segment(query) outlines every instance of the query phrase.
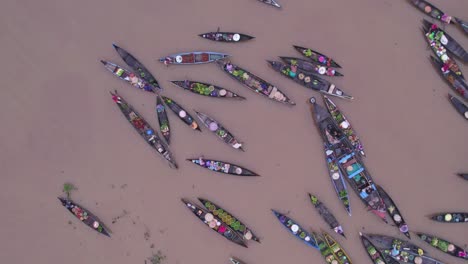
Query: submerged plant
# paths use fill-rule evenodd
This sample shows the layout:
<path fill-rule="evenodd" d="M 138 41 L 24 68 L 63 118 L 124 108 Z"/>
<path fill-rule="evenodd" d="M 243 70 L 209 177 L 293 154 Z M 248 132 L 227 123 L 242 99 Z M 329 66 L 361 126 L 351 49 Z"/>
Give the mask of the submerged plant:
<path fill-rule="evenodd" d="M 158 250 L 156 254 L 152 254 L 154 255 L 147 260 L 149 260 L 151 264 L 158 264 L 162 263 L 162 261 L 166 258 L 165 254 L 164 256 L 160 250 Z"/>
<path fill-rule="evenodd" d="M 73 184 L 69 183 L 64 183 L 63 188 L 63 192 L 67 194 L 67 199 L 70 199 L 70 194 L 72 191 L 77 189 Z"/>

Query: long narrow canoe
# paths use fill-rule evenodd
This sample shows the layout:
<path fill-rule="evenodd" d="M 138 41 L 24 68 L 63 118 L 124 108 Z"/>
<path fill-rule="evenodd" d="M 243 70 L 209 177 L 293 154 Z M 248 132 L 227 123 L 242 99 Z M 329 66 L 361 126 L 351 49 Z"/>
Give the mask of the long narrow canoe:
<path fill-rule="evenodd" d="M 464 223 L 468 222 L 468 213 L 466 212 L 446 212 L 444 213 L 440 213 L 430 216 L 430 220 L 431 219 L 438 222 L 447 223 Z"/>
<path fill-rule="evenodd" d="M 186 159 L 189 161 L 204 168 L 217 172 L 227 174 L 238 176 L 260 176 L 257 174 L 249 170 L 234 164 L 216 160 L 210 160 L 199 157 L 201 158 L 193 159 Z"/>
<path fill-rule="evenodd" d="M 239 259 L 232 257 L 229 259 L 232 264 L 247 264 L 244 262 L 239 260 Z"/>
<path fill-rule="evenodd" d="M 382 254 L 402 263 L 433 264 L 444 264 L 439 261 L 428 256 L 425 251 L 421 248 L 411 243 L 394 237 L 382 235 L 368 234 L 364 234 L 375 246 L 381 250 Z"/>
<path fill-rule="evenodd" d="M 430 57 L 431 61 L 433 64 L 437 69 L 440 74 L 445 80 L 453 89 L 456 92 L 466 100 L 468 100 L 468 85 L 465 80 L 464 80 L 448 69 L 448 67 L 438 58 L 431 56 Z"/>
<path fill-rule="evenodd" d="M 467 120 L 468 120 L 468 106 L 461 102 L 460 100 L 453 96 L 449 94 L 449 98 L 452 104 L 457 111 L 458 112 Z"/>
<path fill-rule="evenodd" d="M 360 198 L 362 202 L 368 206 L 371 211 L 386 223 L 386 208 L 384 203 L 378 192 L 370 174 L 367 170 L 363 162 L 341 129 L 336 124 L 327 110 L 323 107 L 317 104 L 316 100 L 313 96 L 310 101 L 315 122 L 322 138 L 327 147 L 331 148 L 335 153 L 335 159 L 340 170 L 347 179 L 349 184 Z"/>
<path fill-rule="evenodd" d="M 245 86 L 251 90 L 272 100 L 283 103 L 291 105 L 295 105 L 295 103 L 288 98 L 284 93 L 275 86 L 271 84 L 249 72 L 235 65 L 228 61 L 221 60 L 217 62 L 221 69 L 234 79 L 238 81 Z"/>
<path fill-rule="evenodd" d="M 325 105 L 331 115 L 333 119 L 340 128 L 346 135 L 351 143 L 361 156 L 365 156 L 364 148 L 359 138 L 351 125 L 349 121 L 346 117 L 333 101 L 325 95 L 323 95 Z"/>
<path fill-rule="evenodd" d="M 436 56 L 443 62 L 444 70 L 444 71 L 448 71 L 449 70 L 455 74 L 455 75 L 461 77 L 459 78 L 465 79 L 461 70 L 459 66 L 454 59 L 453 59 L 448 55 L 447 50 L 442 44 L 441 42 L 436 40 L 432 40 L 430 34 L 427 35 L 425 34 L 426 39 L 429 45 Z"/>
<path fill-rule="evenodd" d="M 194 215 L 195 214 L 198 218 L 200 220 L 207 226 L 212 230 L 216 232 L 224 237 L 230 241 L 243 247 L 247 248 L 247 246 L 242 238 L 239 234 L 212 214 L 200 207 L 192 203 L 185 199 L 180 199 Z"/>
<path fill-rule="evenodd" d="M 456 56 L 464 62 L 464 63 L 468 62 L 468 54 L 462 46 L 454 39 L 450 35 L 440 28 L 439 28 L 437 24 L 434 24 L 424 19 L 423 21 L 424 29 L 428 38 L 432 40 L 438 41 L 450 52 Z"/>
<path fill-rule="evenodd" d="M 196 64 L 201 64 L 213 62 L 229 57 L 229 55 L 221 53 L 215 52 L 187 52 L 185 53 L 181 53 L 169 55 L 163 58 L 158 59 L 166 65 L 173 64 L 185 65 Z"/>
<path fill-rule="evenodd" d="M 312 203 L 320 215 L 330 227 L 332 229 L 337 233 L 344 237 L 346 237 L 343 230 L 342 226 L 339 223 L 335 217 L 330 211 L 316 196 L 309 193 L 309 197 Z"/>
<path fill-rule="evenodd" d="M 312 236 L 313 235 L 322 256 L 325 260 L 326 263 L 331 264 L 351 264 L 351 263 L 348 258 L 345 257 L 344 259 L 338 258 L 333 251 L 333 249 L 329 247 L 324 238 L 318 234 L 314 232 L 312 232 Z"/>
<path fill-rule="evenodd" d="M 454 17 L 455 22 L 456 22 L 465 33 L 468 34 L 468 22 L 460 19 L 461 18 Z"/>
<path fill-rule="evenodd" d="M 163 136 L 165 139 L 167 144 L 169 145 L 170 143 L 170 125 L 165 106 L 163 102 L 163 101 L 159 95 L 157 95 L 156 104 L 156 111 L 158 119 L 160 131 Z"/>
<path fill-rule="evenodd" d="M 359 233 L 362 243 L 366 251 L 366 252 L 371 259 L 374 264 L 389 264 L 394 263 L 399 264 L 396 261 L 392 262 L 393 259 L 389 258 L 385 258 L 381 252 L 376 248 L 372 242 L 368 239 L 360 232 Z"/>
<path fill-rule="evenodd" d="M 295 221 L 288 217 L 272 209 L 272 211 L 284 227 L 297 238 L 309 246 L 318 249 L 318 245 L 317 245 L 315 240 L 312 235 L 311 235 L 297 224 Z"/>
<path fill-rule="evenodd" d="M 313 72 L 320 75 L 331 76 L 342 76 L 344 75 L 332 68 L 330 68 L 326 66 L 313 63 L 309 61 L 297 58 L 291 57 L 278 57 L 286 63 L 290 65 L 297 65 L 298 68 L 305 71 L 312 72 Z"/>
<path fill-rule="evenodd" d="M 460 258 L 467 260 L 468 258 L 468 253 L 460 247 L 450 242 L 440 238 L 430 235 L 422 233 L 417 233 L 418 237 L 419 237 L 424 241 L 433 247 L 436 248 L 445 253 L 451 255 L 455 257 Z"/>
<path fill-rule="evenodd" d="M 218 218 L 224 223 L 228 225 L 236 232 L 245 240 L 252 240 L 260 243 L 260 239 L 243 223 L 236 217 L 219 206 L 212 202 L 206 199 L 198 198 L 198 199 L 203 205 L 206 209 Z"/>
<path fill-rule="evenodd" d="M 340 244 L 338 244 L 332 236 L 327 233 L 323 231 L 322 232 L 322 236 L 327 244 L 332 250 L 337 258 L 342 262 L 339 262 L 343 264 L 347 263 L 351 264 L 351 261 L 348 255 L 345 251 Z"/>
<path fill-rule="evenodd" d="M 342 68 L 341 66 L 330 58 L 318 52 L 311 49 L 299 46 L 293 45 L 294 48 L 300 53 L 304 56 L 308 58 L 312 61 L 319 64 L 324 65 L 328 67 Z"/>
<path fill-rule="evenodd" d="M 279 73 L 287 77 L 297 83 L 307 88 L 318 91 L 322 93 L 346 99 L 353 99 L 352 96 L 345 93 L 340 89 L 333 84 L 311 73 L 300 69 L 296 66 L 292 65 L 287 65 L 281 62 L 275 61 L 268 61 L 272 68 Z"/>
<path fill-rule="evenodd" d="M 177 165 L 171 153 L 166 145 L 158 136 L 154 129 L 150 126 L 148 122 L 142 118 L 140 114 L 134 110 L 132 106 L 129 104 L 115 91 L 115 93 L 111 92 L 112 98 L 128 121 L 129 121 L 134 128 L 145 140 L 148 144 L 152 147 L 162 156 L 169 162 L 169 167 L 177 169 Z"/>
<path fill-rule="evenodd" d="M 468 180 L 468 173 L 458 173 L 457 175 L 463 179 L 466 180 Z"/>
<path fill-rule="evenodd" d="M 81 206 L 73 202 L 72 200 L 59 197 L 58 198 L 63 206 L 82 222 L 94 230 L 100 233 L 109 237 L 110 237 L 110 235 L 108 231 L 107 231 L 105 227 L 99 219 Z"/>
<path fill-rule="evenodd" d="M 201 131 L 201 130 L 198 124 L 189 113 L 173 100 L 167 97 L 163 96 L 162 97 L 162 98 L 167 106 L 186 124 L 195 130 Z"/>
<path fill-rule="evenodd" d="M 408 226 L 402 216 L 398 208 L 395 203 L 385 190 L 379 185 L 377 185 L 377 189 L 385 204 L 387 209 L 387 213 L 389 214 L 392 220 L 402 233 L 410 239 L 411 239 Z"/>
<path fill-rule="evenodd" d="M 175 85 L 193 93 L 205 96 L 219 98 L 230 98 L 245 99 L 244 97 L 240 96 L 233 92 L 224 88 L 216 86 L 211 84 L 193 81 L 185 80 L 183 81 L 170 81 Z"/>
<path fill-rule="evenodd" d="M 101 60 L 101 62 L 105 67 L 106 69 L 122 80 L 128 83 L 134 87 L 139 89 L 142 90 L 155 93 L 158 93 L 162 91 L 162 88 L 158 86 L 156 87 L 153 86 L 146 81 L 142 78 L 137 77 L 134 73 L 119 66 L 113 63 L 107 61 Z"/>
<path fill-rule="evenodd" d="M 347 212 L 351 217 L 351 210 L 349 196 L 345 180 L 344 181 L 343 175 L 338 166 L 337 156 L 334 150 L 328 147 L 325 143 L 325 149 L 326 159 L 329 175 L 337 195 L 340 200 L 345 207 Z"/>
<path fill-rule="evenodd" d="M 160 88 L 160 86 L 153 75 L 149 72 L 146 67 L 142 64 L 132 55 L 122 48 L 118 46 L 114 43 L 113 46 L 117 52 L 126 64 L 137 74 L 143 79 L 150 83 L 153 87 Z"/>
<path fill-rule="evenodd" d="M 219 138 L 232 147 L 239 150 L 244 151 L 242 147 L 242 143 L 241 143 L 225 128 L 217 121 L 203 113 L 195 111 L 197 116 L 202 123 L 212 132 Z"/>
<path fill-rule="evenodd" d="M 234 32 L 220 32 L 218 27 L 218 31 L 214 32 L 209 32 L 201 34 L 198 35 L 201 37 L 210 40 L 214 41 L 223 42 L 240 42 L 250 40 L 254 38 L 254 37 L 245 34 Z"/>
<path fill-rule="evenodd" d="M 259 1 L 266 4 L 271 5 L 278 8 L 282 8 L 281 7 L 275 0 L 257 0 Z"/>
<path fill-rule="evenodd" d="M 412 3 L 420 10 L 435 19 L 437 19 L 447 24 L 454 23 L 452 20 L 452 16 L 450 16 L 446 14 L 442 11 L 430 3 L 424 0 L 411 0 Z"/>

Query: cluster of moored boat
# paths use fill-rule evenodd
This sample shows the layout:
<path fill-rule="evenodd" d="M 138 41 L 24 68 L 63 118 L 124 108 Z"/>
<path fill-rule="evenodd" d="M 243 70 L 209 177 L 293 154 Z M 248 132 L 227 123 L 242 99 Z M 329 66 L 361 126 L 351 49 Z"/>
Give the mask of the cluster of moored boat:
<path fill-rule="evenodd" d="M 287 57 L 283 56 L 279 57 L 281 61 L 268 61 L 272 69 L 303 86 L 321 93 L 323 97 L 323 106 L 318 103 L 315 97 L 310 98 L 310 102 L 313 118 L 323 142 L 323 149 L 330 180 L 340 201 L 350 216 L 351 208 L 348 190 L 348 184 L 369 210 L 387 223 L 387 213 L 395 225 L 407 238 L 411 239 L 409 228 L 396 204 L 383 187 L 376 184 L 364 164 L 365 152 L 361 141 L 349 120 L 329 96 L 347 99 L 354 98 L 322 77 L 344 76 L 335 69 L 342 67 L 330 57 L 311 49 L 299 46 L 293 46 L 304 58 Z M 122 113 L 144 140 L 166 160 L 171 168 L 179 168 L 169 148 L 172 132 L 167 112 L 167 108 L 193 130 L 202 131 L 201 127 L 205 127 L 225 143 L 235 149 L 244 151 L 243 144 L 219 121 L 205 113 L 194 111 L 194 117 L 177 102 L 170 98 L 162 95 L 163 89 L 150 71 L 125 49 L 113 44 L 115 49 L 129 69 L 107 61 L 101 61 L 107 70 L 122 80 L 139 89 L 156 95 L 156 113 L 159 124 L 159 134 L 117 91 L 111 92 L 112 98 Z M 229 55 L 216 52 L 185 52 L 162 57 L 158 60 L 166 65 L 185 65 L 209 63 L 214 62 L 227 74 L 249 89 L 274 101 L 290 105 L 296 105 L 286 94 L 274 85 L 233 63 L 229 59 Z M 436 25 L 424 20 L 424 34 L 437 57 L 431 57 L 432 62 L 437 66 L 444 77 L 465 100 L 468 98 L 468 87 L 458 66 L 448 53 L 453 54 L 465 62 L 468 60 L 468 55 L 457 42 Z M 208 227 L 232 242 L 245 247 L 250 240 L 260 243 L 260 239 L 253 230 L 232 214 L 212 201 L 198 197 L 201 206 L 185 198 L 181 201 L 202 222 Z M 403 239 L 381 235 L 360 233 L 363 245 L 374 264 L 401 263 L 433 264 L 442 263 L 429 255 L 421 248 Z M 275 217 L 289 232 L 307 245 L 319 250 L 326 263 L 339 264 L 350 264 L 352 261 L 341 245 L 329 234 L 323 230 L 309 232 L 290 217 L 276 210 L 272 210 Z M 242 100 L 247 99 L 228 89 L 201 81 L 188 80 L 170 81 L 176 86 L 201 96 Z M 216 172 L 238 176 L 260 176 L 255 172 L 230 162 L 199 157 L 186 160 L 203 168 Z M 59 199 L 63 206 L 83 222 L 98 232 L 110 237 L 110 232 L 100 220 L 68 197 Z M 346 238 L 343 228 L 337 219 L 322 201 L 312 194 L 308 194 L 311 204 L 329 227 L 339 235 Z M 468 254 L 460 247 L 443 239 L 424 233 L 415 233 L 424 241 L 450 255 L 468 260 Z M 214 41 L 235 43 L 254 39 L 254 37 L 244 34 L 232 32 L 222 32 L 218 31 L 199 34 L 200 37 Z M 457 18 L 453 19 L 423 0 L 410 0 L 419 8 L 433 17 L 447 23 L 455 21 L 467 31 L 466 23 Z M 460 212 L 445 212 L 429 216 L 432 220 L 445 223 L 457 223 L 468 222 L 468 213 Z M 468 108 L 458 99 L 451 95 L 451 100 L 458 111 L 468 119 Z M 274 0 L 258 0 L 271 5 L 280 7 Z M 233 264 L 243 264 L 239 259 L 229 258 Z M 459 174 L 463 179 L 468 180 L 468 174 Z"/>

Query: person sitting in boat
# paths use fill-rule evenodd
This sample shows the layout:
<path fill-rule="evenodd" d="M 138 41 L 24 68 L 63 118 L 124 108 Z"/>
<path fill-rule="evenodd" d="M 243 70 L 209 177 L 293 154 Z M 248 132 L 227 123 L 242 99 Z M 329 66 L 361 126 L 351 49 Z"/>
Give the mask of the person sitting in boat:
<path fill-rule="evenodd" d="M 233 69 L 233 65 L 229 62 L 227 62 L 225 66 L 226 70 L 231 73 L 232 73 Z"/>
<path fill-rule="evenodd" d="M 172 59 L 170 57 L 166 57 L 164 61 L 164 63 L 167 67 L 172 61 Z"/>

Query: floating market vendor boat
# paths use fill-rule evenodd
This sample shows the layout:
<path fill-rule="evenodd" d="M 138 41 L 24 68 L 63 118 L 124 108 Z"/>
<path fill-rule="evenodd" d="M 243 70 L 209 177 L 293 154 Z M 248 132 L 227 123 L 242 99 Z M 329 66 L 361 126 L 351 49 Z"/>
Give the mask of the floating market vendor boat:
<path fill-rule="evenodd" d="M 384 256 L 391 258 L 402 263 L 429 264 L 444 264 L 439 261 L 428 256 L 424 250 L 413 244 L 409 242 L 390 236 L 369 234 L 364 235 L 381 251 Z"/>
<path fill-rule="evenodd" d="M 257 174 L 249 170 L 234 164 L 216 160 L 211 160 L 200 157 L 201 158 L 195 159 L 188 159 L 186 160 L 190 161 L 195 164 L 205 168 L 216 172 L 228 174 L 238 176 L 260 176 Z"/>
<path fill-rule="evenodd" d="M 229 259 L 232 264 L 247 264 L 244 262 L 240 261 L 240 260 L 233 257 L 232 257 Z"/>
<path fill-rule="evenodd" d="M 376 248 L 372 242 L 368 239 L 360 232 L 359 233 L 362 243 L 368 255 L 371 259 L 374 264 L 397 264 L 399 263 L 391 258 L 387 258 Z"/>
<path fill-rule="evenodd" d="M 245 99 L 244 97 L 240 96 L 229 90 L 225 89 L 224 88 L 205 83 L 186 80 L 182 81 L 170 81 L 175 85 L 184 89 L 200 95 L 219 98 L 230 98 Z"/>
<path fill-rule="evenodd" d="M 339 260 L 341 264 L 345 264 L 347 263 L 351 264 L 351 261 L 348 255 L 341 246 L 341 245 L 338 244 L 332 236 L 327 233 L 323 231 L 322 232 L 322 236 L 327 244 L 330 248 L 334 254 Z"/>
<path fill-rule="evenodd" d="M 201 64 L 213 62 L 229 57 L 229 55 L 221 53 L 215 52 L 188 52 L 184 53 L 180 53 L 167 56 L 158 60 L 166 65 L 173 64 L 185 65 L 183 64 Z"/>
<path fill-rule="evenodd" d="M 242 144 L 226 129 L 218 122 L 205 114 L 200 112 L 195 111 L 197 116 L 202 123 L 212 132 L 216 134 L 216 136 L 222 140 L 227 144 L 231 146 L 236 149 L 243 151 Z"/>
<path fill-rule="evenodd" d="M 163 89 L 160 87 L 155 87 L 153 86 L 143 79 L 138 77 L 134 73 L 119 66 L 113 63 L 107 61 L 101 60 L 101 62 L 105 67 L 108 70 L 116 76 L 130 84 L 136 88 L 146 91 L 155 93 L 159 93 Z"/>
<path fill-rule="evenodd" d="M 246 248 L 248 248 L 241 236 L 226 224 L 209 212 L 202 208 L 192 203 L 185 199 L 181 199 L 182 201 L 187 207 L 194 214 L 206 225 L 211 229 L 219 234 L 223 236 L 230 241 Z"/>
<path fill-rule="evenodd" d="M 160 131 L 163 136 L 165 139 L 167 144 L 169 145 L 170 143 L 170 125 L 165 106 L 160 96 L 158 94 L 156 101 L 156 112 L 158 117 L 158 121 L 160 126 Z"/>
<path fill-rule="evenodd" d="M 442 11 L 430 3 L 424 0 L 411 0 L 411 1 L 417 8 L 433 18 L 441 21 L 448 24 L 452 23 L 453 24 L 452 18 L 453 17 L 446 14 Z"/>
<path fill-rule="evenodd" d="M 162 97 L 162 98 L 167 106 L 186 124 L 195 130 L 201 131 L 201 130 L 198 124 L 189 113 L 173 100 L 167 97 L 163 96 Z"/>
<path fill-rule="evenodd" d="M 279 102 L 291 105 L 295 105 L 295 103 L 288 98 L 283 92 L 273 85 L 260 78 L 245 70 L 227 61 L 222 60 L 217 62 L 221 69 L 234 79 L 238 81 L 249 89 L 270 99 Z"/>
<path fill-rule="evenodd" d="M 461 177 L 463 179 L 468 180 L 468 173 L 458 173 L 457 175 Z"/>
<path fill-rule="evenodd" d="M 143 119 L 139 113 L 135 111 L 131 105 L 129 104 L 115 91 L 115 93 L 111 92 L 112 98 L 126 118 L 132 125 L 135 129 L 145 140 L 149 145 L 155 149 L 162 156 L 168 161 L 171 168 L 177 168 L 177 165 L 175 161 L 172 157 L 172 155 L 165 143 L 160 139 L 154 129 Z"/>
<path fill-rule="evenodd" d="M 326 146 L 333 150 L 335 152 L 334 157 L 341 172 L 348 180 L 348 182 L 355 192 L 359 195 L 361 199 L 369 208 L 373 213 L 380 217 L 383 221 L 387 222 L 385 217 L 386 209 L 385 205 L 377 190 L 373 180 L 353 146 L 344 133 L 336 124 L 328 111 L 323 107 L 317 104 L 316 99 L 313 97 L 309 100 L 313 107 L 313 111 L 314 119 Z"/>
<path fill-rule="evenodd" d="M 387 209 L 387 212 L 390 216 L 392 220 L 402 233 L 410 239 L 411 239 L 408 226 L 402 216 L 398 208 L 392 199 L 388 194 L 381 186 L 377 185 L 377 189 L 384 202 Z"/>
<path fill-rule="evenodd" d="M 259 1 L 266 4 L 271 5 L 278 8 L 282 8 L 281 7 L 275 0 L 257 0 Z"/>
<path fill-rule="evenodd" d="M 364 148 L 359 138 L 351 125 L 349 121 L 346 117 L 336 105 L 332 100 L 325 95 L 323 95 L 325 105 L 331 115 L 333 119 L 340 128 L 346 135 L 351 143 L 361 156 L 365 156 Z"/>
<path fill-rule="evenodd" d="M 349 196 L 346 184 L 343 175 L 338 166 L 337 157 L 335 151 L 327 146 L 327 144 L 324 144 L 325 148 L 326 160 L 329 174 L 336 193 L 338 197 L 345 207 L 347 212 L 351 217 L 351 210 Z"/>
<path fill-rule="evenodd" d="M 312 203 L 315 207 L 321 216 L 330 227 L 332 229 L 337 233 L 344 237 L 346 237 L 345 235 L 342 227 L 334 216 L 324 204 L 320 201 L 318 199 L 316 196 L 309 193 L 309 197 Z"/>
<path fill-rule="evenodd" d="M 322 256 L 325 260 L 326 263 L 333 264 L 340 264 L 344 263 L 349 264 L 352 263 L 346 258 L 343 260 L 338 258 L 322 237 L 318 234 L 314 232 L 312 232 L 312 234 L 317 244 Z"/>
<path fill-rule="evenodd" d="M 113 44 L 113 46 L 117 52 L 126 64 L 133 70 L 135 74 L 139 75 L 139 77 L 143 79 L 157 89 L 161 89 L 160 86 L 153 75 L 149 72 L 146 67 L 142 64 L 132 55 L 122 48 L 121 48 L 115 44 Z"/>
<path fill-rule="evenodd" d="M 424 19 L 423 22 L 424 27 L 423 28 L 424 32 L 426 32 L 426 37 L 434 41 L 439 41 L 448 51 L 456 56 L 460 59 L 465 63 L 468 62 L 468 54 L 463 47 L 448 34 L 443 30 L 436 25 L 438 24 L 434 24 Z"/>
<path fill-rule="evenodd" d="M 430 56 L 431 61 L 436 68 L 437 68 L 439 72 L 446 81 L 454 90 L 456 92 L 466 100 L 468 100 L 468 85 L 465 80 L 464 80 L 448 69 L 448 67 L 439 59 L 432 56 Z"/>
<path fill-rule="evenodd" d="M 461 223 L 468 222 L 468 213 L 464 212 L 457 212 L 453 213 L 447 212 L 445 213 L 441 213 L 435 214 L 430 217 L 431 219 L 438 222 L 449 223 Z"/>
<path fill-rule="evenodd" d="M 240 42 L 250 40 L 254 38 L 254 37 L 245 34 L 233 32 L 220 32 L 220 27 L 216 32 L 212 32 L 204 33 L 199 35 L 200 37 L 214 41 L 223 42 Z"/>
<path fill-rule="evenodd" d="M 344 75 L 340 73 L 334 69 L 323 65 L 321 65 L 297 58 L 291 57 L 278 57 L 286 63 L 290 65 L 296 65 L 299 69 L 310 72 L 313 72 L 317 74 L 329 76 L 342 76 Z"/>
<path fill-rule="evenodd" d="M 430 40 L 431 35 L 429 34 L 426 38 L 431 48 L 436 55 L 442 62 L 444 67 L 444 71 L 450 71 L 454 73 L 457 76 L 463 79 L 464 81 L 464 77 L 459 66 L 458 65 L 455 60 L 448 56 L 447 49 L 442 45 L 440 41 Z"/>
<path fill-rule="evenodd" d="M 459 113 L 467 120 L 468 120 L 468 106 L 463 103 L 458 99 L 455 97 L 449 94 L 449 98 L 452 104 Z"/>
<path fill-rule="evenodd" d="M 87 210 L 81 206 L 73 202 L 72 200 L 59 197 L 58 198 L 63 206 L 82 222 L 93 229 L 94 230 L 100 233 L 109 237 L 111 236 L 102 223 L 97 217 L 92 214 Z"/>
<path fill-rule="evenodd" d="M 468 253 L 460 247 L 450 242 L 440 238 L 430 235 L 422 233 L 417 233 L 418 237 L 419 237 L 424 241 L 433 247 L 436 248 L 445 253 L 451 255 L 455 257 L 464 259 L 468 259 Z"/>
<path fill-rule="evenodd" d="M 295 221 L 284 215 L 272 209 L 272 211 L 284 227 L 291 233 L 300 240 L 306 244 L 314 248 L 318 249 L 318 245 L 317 245 L 315 240 L 312 235 L 311 235 L 301 228 Z"/>
<path fill-rule="evenodd" d="M 206 199 L 198 198 L 198 200 L 202 203 L 205 208 L 224 223 L 227 224 L 235 231 L 245 240 L 252 240 L 260 243 L 260 239 L 244 224 L 240 221 L 233 215 L 214 203 Z"/>
<path fill-rule="evenodd" d="M 334 85 L 327 81 L 318 77 L 310 72 L 305 71 L 300 69 L 294 65 L 287 65 L 283 63 L 275 61 L 268 61 L 274 70 L 287 77 L 297 83 L 307 88 L 318 91 L 322 93 L 346 99 L 353 99 L 353 97 L 345 93 Z"/>
<path fill-rule="evenodd" d="M 299 46 L 293 45 L 294 48 L 300 53 L 304 56 L 308 58 L 312 61 L 318 64 L 325 65 L 328 67 L 342 68 L 342 67 L 330 58 L 318 52 L 308 48 L 306 48 Z"/>
<path fill-rule="evenodd" d="M 458 23 L 458 24 L 463 31 L 467 34 L 468 34 L 468 22 L 460 19 L 456 17 L 454 17 L 455 22 Z"/>

